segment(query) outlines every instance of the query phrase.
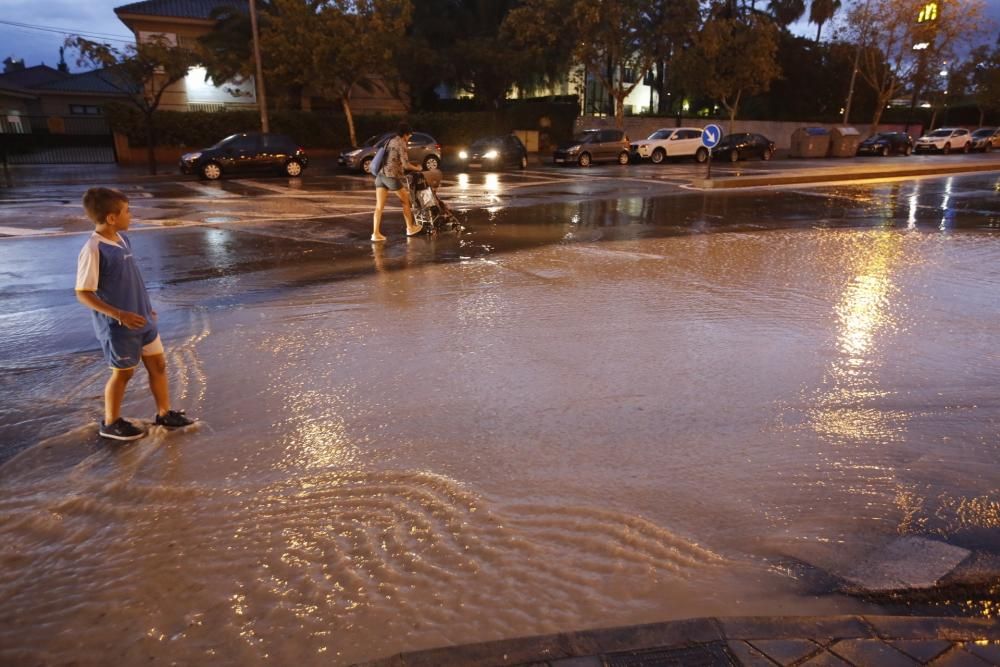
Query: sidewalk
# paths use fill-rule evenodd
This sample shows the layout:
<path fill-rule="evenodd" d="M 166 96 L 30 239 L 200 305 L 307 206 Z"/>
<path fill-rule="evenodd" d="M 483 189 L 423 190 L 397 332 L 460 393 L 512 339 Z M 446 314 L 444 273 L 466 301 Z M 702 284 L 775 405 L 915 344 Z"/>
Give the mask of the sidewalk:
<path fill-rule="evenodd" d="M 365 663 L 356 667 L 488 667 L 508 664 L 535 667 L 741 667 L 811 666 L 901 667 L 927 665 L 938 667 L 986 667 L 1000 664 L 1000 624 L 997 620 L 935 617 L 861 616 L 835 616 L 827 617 L 744 617 L 692 619 L 663 623 L 511 639 L 407 653 Z"/>

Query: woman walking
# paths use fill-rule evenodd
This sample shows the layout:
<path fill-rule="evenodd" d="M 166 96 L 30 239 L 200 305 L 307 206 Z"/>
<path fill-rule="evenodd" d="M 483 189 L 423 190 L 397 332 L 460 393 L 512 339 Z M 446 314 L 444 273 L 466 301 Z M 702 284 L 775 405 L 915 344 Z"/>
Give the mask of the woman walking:
<path fill-rule="evenodd" d="M 376 206 L 373 218 L 373 232 L 371 238 L 371 242 L 382 242 L 387 238 L 380 233 L 382 215 L 389 191 L 394 191 L 402 203 L 404 217 L 408 236 L 414 236 L 422 231 L 422 224 L 415 223 L 412 213 L 409 192 L 404 183 L 406 170 L 420 171 L 420 167 L 409 162 L 408 157 L 408 141 L 413 132 L 405 121 L 398 126 L 397 135 L 388 142 L 382 168 L 375 177 L 376 197 Z"/>

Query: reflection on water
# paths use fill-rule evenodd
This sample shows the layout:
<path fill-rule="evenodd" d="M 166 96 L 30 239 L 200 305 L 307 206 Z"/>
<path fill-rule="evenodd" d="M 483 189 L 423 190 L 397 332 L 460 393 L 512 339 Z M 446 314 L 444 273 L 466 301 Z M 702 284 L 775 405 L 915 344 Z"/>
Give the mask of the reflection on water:
<path fill-rule="evenodd" d="M 970 550 L 983 563 L 1000 553 L 997 442 L 999 361 L 997 346 L 1000 241 L 984 232 L 934 231 L 940 210 L 916 188 L 899 190 L 887 210 L 876 196 L 861 205 L 878 225 L 866 229 L 765 225 L 763 211 L 781 200 L 750 197 L 742 203 L 699 198 L 688 208 L 643 199 L 553 206 L 516 225 L 507 208 L 479 217 L 469 233 L 358 245 L 357 256 L 316 260 L 265 235 L 247 241 L 227 230 L 203 230 L 201 251 L 228 267 L 245 261 L 249 269 L 206 278 L 193 269 L 167 293 L 169 367 L 178 402 L 204 420 L 197 433 L 156 432 L 136 444 L 112 447 L 96 441 L 92 420 L 106 372 L 93 349 L 69 355 L 56 344 L 45 346 L 49 372 L 26 341 L 2 340 L 26 368 L 18 382 L 35 388 L 17 399 L 52 414 L 62 430 L 0 466 L 0 658 L 26 663 L 102 663 L 112 645 L 123 662 L 341 664 L 453 643 L 697 616 L 932 611 L 997 616 L 1000 593 L 993 583 L 954 599 L 861 601 L 809 586 L 795 565 L 805 562 L 833 574 L 902 534 L 933 537 Z M 128 416 L 148 413 L 148 400 L 136 386 L 125 407 Z M 7 406 L 0 426 L 13 430 L 24 418 Z"/>

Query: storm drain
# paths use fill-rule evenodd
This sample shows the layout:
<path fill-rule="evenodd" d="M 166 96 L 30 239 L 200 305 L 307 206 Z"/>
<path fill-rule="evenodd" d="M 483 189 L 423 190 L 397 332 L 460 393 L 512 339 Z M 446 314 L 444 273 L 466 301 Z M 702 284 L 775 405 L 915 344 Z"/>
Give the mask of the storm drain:
<path fill-rule="evenodd" d="M 606 667 L 737 667 L 740 663 L 736 661 L 723 643 L 716 642 L 681 648 L 667 649 L 657 649 L 605 655 L 604 660 Z"/>

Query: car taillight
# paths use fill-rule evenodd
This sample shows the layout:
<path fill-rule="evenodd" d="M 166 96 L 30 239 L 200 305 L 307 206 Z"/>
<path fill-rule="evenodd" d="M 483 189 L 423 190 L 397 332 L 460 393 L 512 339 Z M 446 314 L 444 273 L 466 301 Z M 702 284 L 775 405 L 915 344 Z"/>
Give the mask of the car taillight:
<path fill-rule="evenodd" d="M 442 151 L 441 150 L 441 145 L 439 144 L 435 144 L 435 150 L 438 152 Z"/>

